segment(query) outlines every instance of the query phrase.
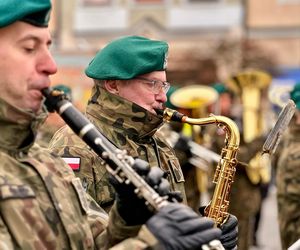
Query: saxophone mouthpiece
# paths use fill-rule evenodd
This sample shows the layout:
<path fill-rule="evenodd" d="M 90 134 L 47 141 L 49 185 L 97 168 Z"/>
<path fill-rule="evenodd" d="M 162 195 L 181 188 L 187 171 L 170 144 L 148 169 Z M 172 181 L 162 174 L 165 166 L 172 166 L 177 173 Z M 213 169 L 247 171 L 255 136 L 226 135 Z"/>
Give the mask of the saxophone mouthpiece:
<path fill-rule="evenodd" d="M 162 116 L 164 115 L 164 110 L 162 109 L 155 109 L 156 114 Z"/>
<path fill-rule="evenodd" d="M 163 119 L 166 121 L 173 121 L 182 122 L 182 118 L 186 115 L 184 115 L 181 113 L 175 110 L 168 108 L 164 108 L 166 109 L 157 109 L 155 110 L 157 114 L 163 116 Z"/>

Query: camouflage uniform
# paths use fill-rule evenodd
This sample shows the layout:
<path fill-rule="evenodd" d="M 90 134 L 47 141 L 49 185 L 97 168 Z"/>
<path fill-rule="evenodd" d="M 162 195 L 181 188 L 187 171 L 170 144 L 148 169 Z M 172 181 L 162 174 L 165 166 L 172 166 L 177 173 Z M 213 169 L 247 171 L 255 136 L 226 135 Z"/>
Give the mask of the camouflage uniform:
<path fill-rule="evenodd" d="M 283 249 L 287 249 L 291 245 L 300 238 L 300 190 L 300 168 L 299 170 L 300 162 L 300 126 L 292 123 L 288 133 L 284 138 L 283 143 L 283 148 L 280 155 L 277 167 L 277 178 L 276 176 L 277 189 L 278 211 L 281 240 Z"/>
<path fill-rule="evenodd" d="M 88 104 L 86 111 L 86 115 L 97 128 L 104 135 L 114 144 L 121 149 L 125 149 L 133 157 L 137 157 L 147 161 L 151 166 L 158 166 L 167 174 L 167 178 L 171 185 L 172 190 L 181 191 L 185 201 L 184 178 L 179 163 L 172 149 L 168 147 L 163 138 L 153 135 L 162 124 L 162 118 L 147 111 L 139 106 L 120 97 L 112 94 L 97 86 L 93 86 L 92 97 Z M 108 181 L 108 175 L 103 160 L 81 141 L 69 128 L 65 126 L 56 133 L 50 142 L 49 149 L 63 157 L 80 157 L 80 170 L 74 173 L 81 178 L 83 185 L 87 191 L 105 210 L 109 210 L 114 199 L 114 192 L 113 188 Z"/>
<path fill-rule="evenodd" d="M 50 125 L 47 121 L 43 123 L 39 129 L 39 130 L 36 137 L 35 142 L 40 146 L 46 148 L 48 148 L 49 143 L 54 134 L 61 126 L 55 126 L 51 124 Z M 52 113 L 49 115 L 53 115 L 56 113 Z"/>
<path fill-rule="evenodd" d="M 79 178 L 75 177 L 72 170 L 58 157 L 34 143 L 34 137 L 41 122 L 47 115 L 43 112 L 37 116 L 32 113 L 15 108 L 0 99 L 0 158 L 2 163 L 0 170 L 0 249 L 107 249 L 113 244 L 126 238 L 137 234 L 138 227 L 126 227 L 124 222 L 119 216 L 115 207 L 111 211 L 109 223 L 107 214 L 83 191 Z M 117 245 L 111 249 L 144 249 L 150 246 L 155 246 L 158 242 L 144 226 L 137 238 L 128 239 Z M 104 230 L 108 224 L 108 230 Z"/>
<path fill-rule="evenodd" d="M 198 185 L 196 167 L 189 162 L 190 158 L 192 158 L 193 157 L 188 144 L 189 140 L 192 140 L 189 138 L 185 137 L 180 134 L 179 136 L 180 136 L 174 147 L 175 152 L 178 159 L 182 168 L 183 173 L 185 180 L 185 186 L 187 201 L 188 205 L 196 212 L 200 211 L 199 210 L 200 204 L 200 191 L 198 187 Z"/>

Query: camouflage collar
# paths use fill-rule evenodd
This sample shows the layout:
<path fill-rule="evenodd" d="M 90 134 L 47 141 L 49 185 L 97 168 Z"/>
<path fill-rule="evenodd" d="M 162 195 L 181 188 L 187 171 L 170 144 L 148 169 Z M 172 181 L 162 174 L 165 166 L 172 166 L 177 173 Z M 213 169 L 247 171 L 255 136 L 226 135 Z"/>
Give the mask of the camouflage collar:
<path fill-rule="evenodd" d="M 112 94 L 101 88 L 94 86 L 92 92 L 92 96 L 88 104 L 86 112 L 89 117 L 95 125 L 99 128 L 105 126 L 112 126 L 114 130 L 122 133 L 130 138 L 134 140 L 146 139 L 153 135 L 157 130 L 163 123 L 162 117 L 157 115 L 153 114 L 140 106 L 129 101 L 116 95 Z"/>
<path fill-rule="evenodd" d="M 47 117 L 47 112 L 43 111 L 37 116 L 32 112 L 20 109 L 15 107 L 0 99 L 0 129 L 1 133 L 0 140 L 0 150 L 10 153 L 16 153 L 21 151 L 27 152 L 34 142 L 35 135 L 39 126 Z"/>
<path fill-rule="evenodd" d="M 290 141 L 300 141 L 300 125 L 296 124 L 295 119 L 292 119 L 292 120 L 289 126 L 289 131 L 288 135 L 287 135 Z"/>

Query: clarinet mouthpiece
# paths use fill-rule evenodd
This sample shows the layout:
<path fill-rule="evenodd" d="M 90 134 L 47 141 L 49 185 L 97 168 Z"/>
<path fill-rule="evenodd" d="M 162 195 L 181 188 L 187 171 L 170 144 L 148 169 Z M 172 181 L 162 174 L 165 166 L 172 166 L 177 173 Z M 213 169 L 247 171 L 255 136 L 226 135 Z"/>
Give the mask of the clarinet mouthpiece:
<path fill-rule="evenodd" d="M 54 112 L 58 106 L 58 103 L 61 101 L 66 99 L 66 96 L 63 91 L 58 90 L 54 90 L 50 88 L 45 88 L 41 90 L 41 91 L 45 98 L 44 104 L 49 112 Z"/>

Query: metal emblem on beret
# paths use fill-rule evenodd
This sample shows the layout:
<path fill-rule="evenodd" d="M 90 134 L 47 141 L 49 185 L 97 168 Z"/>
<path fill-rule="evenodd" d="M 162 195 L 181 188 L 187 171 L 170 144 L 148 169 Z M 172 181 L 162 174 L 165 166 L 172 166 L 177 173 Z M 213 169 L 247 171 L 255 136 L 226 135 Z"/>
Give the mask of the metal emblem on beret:
<path fill-rule="evenodd" d="M 45 16 L 45 20 L 44 18 L 45 22 L 47 22 L 48 23 L 50 19 L 51 9 L 49 9 Z"/>
<path fill-rule="evenodd" d="M 167 68 L 168 58 L 168 52 L 166 52 L 165 55 L 164 60 L 163 69 L 166 69 Z"/>

